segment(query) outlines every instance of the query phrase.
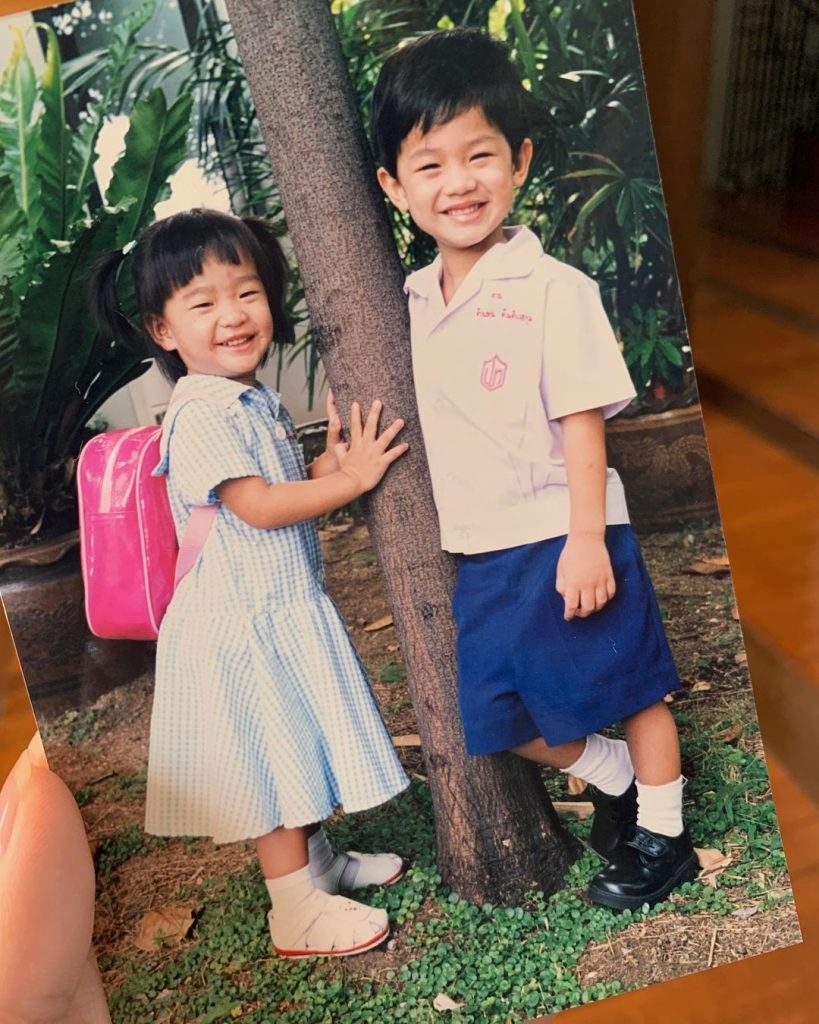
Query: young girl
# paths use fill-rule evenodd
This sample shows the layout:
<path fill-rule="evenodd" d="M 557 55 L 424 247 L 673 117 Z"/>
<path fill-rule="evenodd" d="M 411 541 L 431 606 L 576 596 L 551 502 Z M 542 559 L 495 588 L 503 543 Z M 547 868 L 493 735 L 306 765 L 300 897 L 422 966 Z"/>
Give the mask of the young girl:
<path fill-rule="evenodd" d="M 276 392 L 255 379 L 275 338 L 279 345 L 293 339 L 283 306 L 287 267 L 278 243 L 267 225 L 199 208 L 156 223 L 143 233 L 130 256 L 141 329 L 130 323 L 117 306 L 116 282 L 124 254 L 112 252 L 96 269 L 91 282 L 91 302 L 102 331 L 154 358 L 175 386 L 163 428 L 159 474 L 166 474 L 177 534 L 181 537 L 193 507 L 219 502 L 218 511 L 196 565 L 180 583 L 160 628 L 150 739 L 146 831 L 163 835 L 210 835 L 217 843 L 254 838 L 272 905 L 268 918 L 273 947 L 281 956 L 348 955 L 374 947 L 388 936 L 387 913 L 337 895 L 369 885 L 394 883 L 402 873 L 402 860 L 391 854 L 334 853 L 319 822 L 341 804 L 349 813 L 388 801 L 407 784 L 348 633 L 326 589 L 314 518 L 372 489 L 408 445 L 389 447 L 404 424 L 398 419 L 378 435 L 379 402 L 374 403 L 364 425 L 358 405 L 352 407 L 350 444 L 342 444 L 340 421 L 331 395 L 328 400 L 329 427 L 325 452 L 306 469 L 291 419 Z"/>

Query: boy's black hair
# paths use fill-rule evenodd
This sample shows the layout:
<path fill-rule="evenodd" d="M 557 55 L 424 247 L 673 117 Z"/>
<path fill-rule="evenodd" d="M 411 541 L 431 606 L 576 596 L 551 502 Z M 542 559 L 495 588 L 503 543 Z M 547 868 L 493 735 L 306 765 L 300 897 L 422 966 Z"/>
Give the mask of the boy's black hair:
<path fill-rule="evenodd" d="M 376 159 L 395 178 L 398 157 L 403 140 L 417 125 L 424 134 L 434 127 L 445 124 L 461 113 L 473 107 L 481 109 L 486 119 L 504 135 L 515 157 L 524 139 L 530 136 L 537 117 L 534 99 L 523 86 L 505 44 L 476 29 L 455 29 L 426 33 L 402 45 L 389 56 L 382 67 L 373 93 L 371 126 Z"/>
<path fill-rule="evenodd" d="M 275 344 L 282 345 L 293 342 L 293 326 L 285 313 L 285 297 L 289 271 L 285 257 L 271 225 L 254 217 L 242 219 L 217 211 L 199 208 L 176 214 L 156 222 L 142 232 L 129 256 L 120 250 L 107 254 L 96 264 L 89 281 L 89 302 L 100 332 L 119 341 L 138 354 L 154 358 L 161 372 L 172 384 L 187 374 L 186 368 L 177 351 L 166 351 L 154 342 L 146 328 L 150 318 L 162 316 L 166 302 L 181 287 L 202 272 L 204 260 L 209 257 L 235 265 L 244 257 L 253 263 L 264 287 L 273 321 Z M 140 325 L 134 324 L 120 308 L 117 279 L 124 260 L 129 260 Z"/>

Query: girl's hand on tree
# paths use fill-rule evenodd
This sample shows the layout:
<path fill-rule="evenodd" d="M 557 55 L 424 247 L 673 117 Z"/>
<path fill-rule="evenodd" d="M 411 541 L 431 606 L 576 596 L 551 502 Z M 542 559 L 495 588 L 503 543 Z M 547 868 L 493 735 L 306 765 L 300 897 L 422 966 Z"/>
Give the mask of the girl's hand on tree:
<path fill-rule="evenodd" d="M 378 421 L 382 406 L 381 401 L 375 400 L 363 425 L 359 403 L 355 402 L 351 405 L 350 445 L 339 442 L 334 449 L 342 472 L 355 482 L 359 494 L 365 493 L 377 485 L 393 462 L 406 452 L 409 447 L 407 443 L 401 443 L 392 448 L 389 447 L 404 425 L 403 419 L 396 419 L 379 436 L 378 431 Z"/>
<path fill-rule="evenodd" d="M 616 586 L 609 556 L 604 540 L 601 535 L 570 534 L 569 534 L 558 561 L 556 577 L 556 589 L 565 601 L 564 618 L 567 622 L 576 617 L 585 618 L 602 609 L 615 594 Z"/>

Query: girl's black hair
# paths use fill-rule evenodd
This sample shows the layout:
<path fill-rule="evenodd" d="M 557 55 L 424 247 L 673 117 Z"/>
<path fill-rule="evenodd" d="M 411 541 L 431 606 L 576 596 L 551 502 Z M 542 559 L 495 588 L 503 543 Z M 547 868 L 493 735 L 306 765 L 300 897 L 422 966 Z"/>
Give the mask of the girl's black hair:
<path fill-rule="evenodd" d="M 146 326 L 151 318 L 161 316 L 168 298 L 202 271 L 206 257 L 237 265 L 244 257 L 253 263 L 264 287 L 272 316 L 275 344 L 286 345 L 294 340 L 293 326 L 285 312 L 285 299 L 289 268 L 272 226 L 256 218 L 240 218 L 214 210 L 192 209 L 156 222 L 142 232 L 129 255 L 118 250 L 102 257 L 89 278 L 89 302 L 100 332 L 121 342 L 137 354 L 154 359 L 163 374 L 172 384 L 187 374 L 186 367 L 176 351 L 166 351 L 153 341 Z M 129 262 L 136 307 L 141 323 L 135 324 L 121 308 L 119 298 L 125 291 L 124 282 L 117 283 L 124 261 Z"/>
<path fill-rule="evenodd" d="M 398 157 L 403 141 L 416 126 L 425 134 L 433 127 L 445 124 L 466 110 L 476 107 L 482 110 L 487 120 L 505 136 L 514 156 L 541 116 L 533 97 L 523 86 L 505 44 L 476 29 L 454 29 L 425 33 L 396 49 L 383 64 L 373 94 L 371 123 L 373 142 L 378 163 L 396 178 Z"/>

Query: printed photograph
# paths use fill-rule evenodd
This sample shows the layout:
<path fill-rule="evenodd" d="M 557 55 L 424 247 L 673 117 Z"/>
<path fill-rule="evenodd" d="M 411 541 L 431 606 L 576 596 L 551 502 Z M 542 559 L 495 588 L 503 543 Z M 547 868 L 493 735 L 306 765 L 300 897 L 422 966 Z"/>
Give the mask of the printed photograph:
<path fill-rule="evenodd" d="M 84 0 L 0 18 L 0 593 L 51 768 L 67 783 L 81 811 L 97 871 L 95 947 L 113 1022 L 141 1022 L 525 1021 L 801 942 L 723 538 L 630 0 L 556 3 L 521 0 L 283 0 L 267 9 L 238 0 Z"/>

